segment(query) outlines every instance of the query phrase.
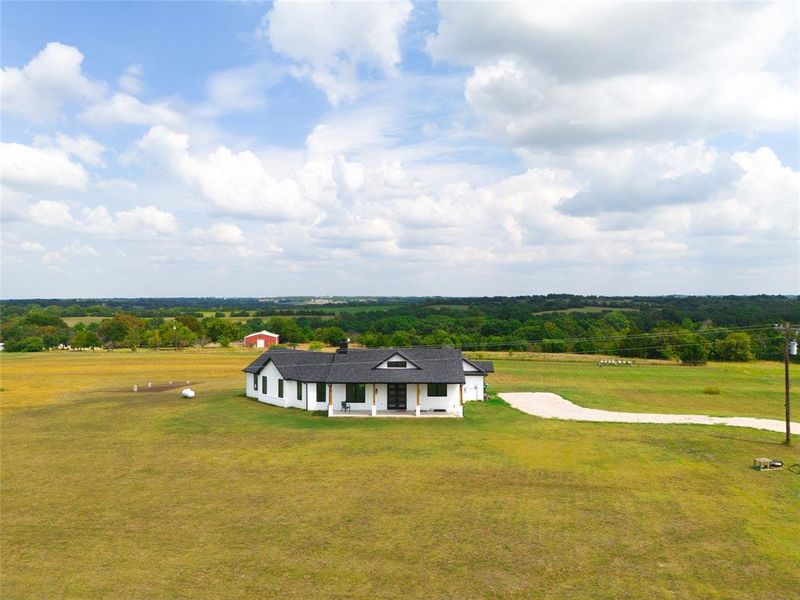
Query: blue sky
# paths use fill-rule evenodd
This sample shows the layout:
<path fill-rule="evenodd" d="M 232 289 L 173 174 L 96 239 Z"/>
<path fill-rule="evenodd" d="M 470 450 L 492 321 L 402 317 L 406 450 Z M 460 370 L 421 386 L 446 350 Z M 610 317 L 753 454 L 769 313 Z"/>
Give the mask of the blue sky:
<path fill-rule="evenodd" d="M 563 292 L 609 294 L 798 293 L 799 279 L 798 7 L 790 4 L 637 4 L 429 3 L 4 2 L 2 9 L 2 297 L 12 297 L 347 294 L 352 295 L 489 295 Z"/>

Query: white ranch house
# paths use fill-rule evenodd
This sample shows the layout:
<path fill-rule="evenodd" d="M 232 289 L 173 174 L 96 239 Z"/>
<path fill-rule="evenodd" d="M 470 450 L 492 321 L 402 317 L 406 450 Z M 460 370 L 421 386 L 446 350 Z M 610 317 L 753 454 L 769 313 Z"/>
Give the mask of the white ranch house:
<path fill-rule="evenodd" d="M 264 403 L 313 411 L 327 411 L 328 416 L 463 416 L 463 404 L 468 401 L 483 400 L 485 377 L 494 371 L 492 361 L 467 360 L 458 349 L 448 348 L 347 349 L 346 345 L 334 353 L 270 348 L 246 368 L 246 396 Z"/>

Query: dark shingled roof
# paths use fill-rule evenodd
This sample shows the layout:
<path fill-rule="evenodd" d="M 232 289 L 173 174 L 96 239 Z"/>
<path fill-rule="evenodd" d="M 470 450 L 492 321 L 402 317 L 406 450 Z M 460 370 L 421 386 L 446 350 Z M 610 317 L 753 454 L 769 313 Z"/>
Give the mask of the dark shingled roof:
<path fill-rule="evenodd" d="M 330 353 L 272 348 L 260 356 L 243 371 L 250 373 L 259 373 L 270 359 L 284 378 L 309 382 L 338 383 L 465 383 L 461 352 L 452 348 L 445 348 L 352 349 Z M 376 368 L 382 363 L 398 353 L 417 368 L 405 369 Z M 490 361 L 471 362 L 485 373 L 494 371 Z"/>
<path fill-rule="evenodd" d="M 490 373 L 494 372 L 494 367 L 492 361 L 480 360 L 468 360 L 472 365 L 481 370 L 485 373 Z"/>
<path fill-rule="evenodd" d="M 259 373 L 270 359 L 285 379 L 322 382 L 326 381 L 329 368 L 334 357 L 333 353 L 312 352 L 279 348 L 272 348 L 262 354 L 243 371 L 250 373 Z"/>

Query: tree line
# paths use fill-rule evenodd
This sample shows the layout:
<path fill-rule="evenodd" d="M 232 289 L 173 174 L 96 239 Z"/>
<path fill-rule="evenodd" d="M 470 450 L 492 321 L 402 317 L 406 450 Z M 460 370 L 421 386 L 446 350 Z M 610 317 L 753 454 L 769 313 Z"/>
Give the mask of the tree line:
<path fill-rule="evenodd" d="M 89 348 L 158 348 L 213 344 L 226 346 L 264 328 L 279 334 L 283 344 L 313 342 L 317 345 L 334 345 L 346 336 L 365 346 L 454 346 L 469 350 L 562 352 L 676 359 L 686 362 L 702 362 L 710 359 L 740 361 L 756 359 L 779 360 L 783 351 L 781 335 L 770 326 L 771 322 L 800 321 L 800 303 L 794 298 L 777 296 L 711 297 L 606 298 L 555 295 L 535 297 L 459 299 L 412 299 L 389 306 L 359 304 L 355 310 L 323 312 L 296 305 L 259 311 L 236 307 L 230 312 L 214 311 L 210 317 L 197 310 L 220 305 L 218 301 L 183 306 L 181 315 L 170 300 L 160 307 L 156 298 L 148 301 L 147 311 L 160 313 L 154 317 L 126 311 L 112 310 L 101 321 L 69 327 L 63 319 L 72 304 L 44 306 L 38 302 L 3 301 L 0 335 L 7 351 L 38 351 L 56 347 Z M 83 310 L 99 312 L 109 309 L 109 304 L 85 303 Z M 172 311 L 173 315 L 160 315 L 161 311 Z M 241 321 L 225 317 L 238 316 Z"/>

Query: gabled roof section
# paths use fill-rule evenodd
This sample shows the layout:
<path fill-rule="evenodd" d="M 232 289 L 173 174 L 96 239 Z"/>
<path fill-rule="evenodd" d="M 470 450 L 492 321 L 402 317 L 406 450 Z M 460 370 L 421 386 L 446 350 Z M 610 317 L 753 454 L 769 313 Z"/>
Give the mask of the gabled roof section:
<path fill-rule="evenodd" d="M 256 373 L 260 372 L 269 360 L 269 352 L 265 352 L 258 357 L 246 367 L 243 371 L 249 373 Z"/>
<path fill-rule="evenodd" d="M 270 348 L 244 369 L 245 372 L 258 373 L 266 366 L 268 362 L 272 362 L 284 378 L 312 382 L 326 382 L 327 373 L 334 355 L 332 353 L 312 352 L 279 348 Z"/>
<path fill-rule="evenodd" d="M 467 362 L 476 368 L 484 374 L 489 373 L 493 373 L 494 371 L 493 361 L 479 360 L 473 360 L 463 359 Z"/>
<path fill-rule="evenodd" d="M 279 335 L 265 330 L 262 330 L 262 331 L 251 333 L 244 336 L 246 338 L 258 335 L 266 335 L 274 337 L 279 338 Z"/>
<path fill-rule="evenodd" d="M 258 373 L 271 361 L 284 378 L 308 382 L 333 383 L 465 383 L 462 352 L 449 347 L 438 348 L 413 348 L 349 349 L 345 352 L 326 353 L 280 348 L 270 348 L 243 370 L 248 373 Z M 374 368 L 397 355 L 401 356 L 418 368 Z M 478 370 L 473 374 L 480 375 L 493 371 L 492 363 L 488 361 L 470 361 Z"/>
<path fill-rule="evenodd" d="M 421 368 L 412 360 L 400 351 L 395 351 L 395 353 L 380 362 L 373 367 L 375 369 L 381 368 L 381 364 L 382 365 L 389 361 L 400 359 L 404 360 L 415 369 Z M 394 368 L 392 367 L 384 367 L 387 368 Z"/>
<path fill-rule="evenodd" d="M 461 365 L 461 353 L 451 348 L 393 348 L 371 349 L 350 349 L 345 353 L 337 352 L 328 376 L 328 383 L 464 383 L 465 379 Z M 408 361 L 418 367 L 414 369 L 383 369 L 373 368 L 399 353 Z"/>

